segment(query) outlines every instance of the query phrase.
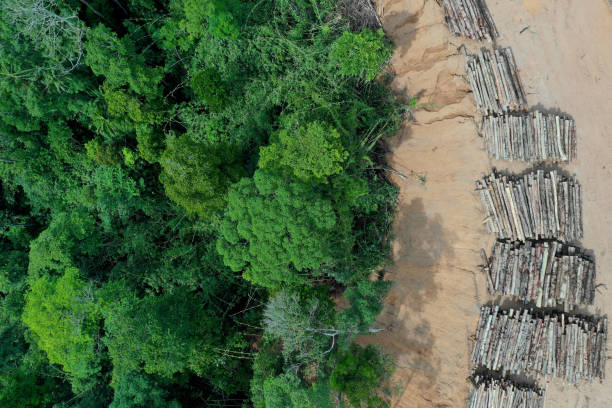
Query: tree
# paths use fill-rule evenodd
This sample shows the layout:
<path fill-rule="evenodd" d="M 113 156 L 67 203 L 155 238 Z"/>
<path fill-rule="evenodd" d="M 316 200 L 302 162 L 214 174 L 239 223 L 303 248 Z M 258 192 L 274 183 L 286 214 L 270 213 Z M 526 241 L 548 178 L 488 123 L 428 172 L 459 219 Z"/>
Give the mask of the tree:
<path fill-rule="evenodd" d="M 57 77 L 67 75 L 81 64 L 83 49 L 84 28 L 76 13 L 64 6 L 62 7 L 54 0 L 4 0 L 1 8 L 16 29 L 19 35 L 32 45 L 34 49 L 39 50 L 47 63 L 27 70 L 13 73 L 13 75 L 34 80 L 39 72 L 46 71 Z"/>
<path fill-rule="evenodd" d="M 184 134 L 178 138 L 169 141 L 160 161 L 162 168 L 160 179 L 169 198 L 184 208 L 188 213 L 206 217 L 225 208 L 227 190 L 232 183 L 240 179 L 243 174 L 238 155 L 228 146 L 196 143 L 191 140 L 188 135 Z"/>
<path fill-rule="evenodd" d="M 29 278 L 33 280 L 50 274 L 61 275 L 69 268 L 81 266 L 87 255 L 95 255 L 102 246 L 100 232 L 96 227 L 95 218 L 81 209 L 70 212 L 61 212 L 54 214 L 48 227 L 37 237 L 30 244 L 28 271 Z"/>
<path fill-rule="evenodd" d="M 302 297 L 295 293 L 288 294 L 284 290 L 269 300 L 264 312 L 264 323 L 267 334 L 282 341 L 282 352 L 287 362 L 291 363 L 295 362 L 298 366 L 302 364 L 322 362 L 326 356 L 333 350 L 339 331 L 334 325 L 334 312 L 329 300 L 322 300 L 316 296 Z"/>
<path fill-rule="evenodd" d="M 8 369 L 3 368 L 0 372 L 0 406 L 19 408 L 30 408 L 49 407 L 71 396 L 69 384 L 57 375 L 57 369 L 49 364 L 41 351 L 32 346 L 23 353 L 17 363 Z"/>
<path fill-rule="evenodd" d="M 254 408 L 266 408 L 265 402 L 264 383 L 268 378 L 274 377 L 280 373 L 282 369 L 282 358 L 278 351 L 281 345 L 276 342 L 265 338 L 263 343 L 253 362 L 253 374 L 250 383 L 250 393 Z"/>
<path fill-rule="evenodd" d="M 166 398 L 168 393 L 153 380 L 144 373 L 136 371 L 131 371 L 122 375 L 115 387 L 113 401 L 108 408 L 179 408 L 182 406 L 176 401 L 167 402 Z"/>
<path fill-rule="evenodd" d="M 380 71 L 383 64 L 387 62 L 391 54 L 391 47 L 385 43 L 384 32 L 380 29 L 374 33 L 370 29 L 365 29 L 358 33 L 354 33 L 346 31 L 335 41 L 330 50 L 329 57 L 329 61 L 332 67 L 336 68 L 341 76 L 350 77 L 361 77 L 367 81 L 373 80 Z"/>
<path fill-rule="evenodd" d="M 360 334 L 372 333 L 380 330 L 371 327 L 382 310 L 383 306 L 382 302 L 392 283 L 388 281 L 379 281 L 361 280 L 354 286 L 347 288 L 343 295 L 350 303 L 350 307 L 341 311 L 337 315 L 337 319 L 338 325 L 344 335 L 341 341 L 346 342 L 351 340 L 353 336 Z"/>
<path fill-rule="evenodd" d="M 78 269 L 71 267 L 66 269 L 63 275 L 57 278 L 45 275 L 31 282 L 29 291 L 26 295 L 26 300 L 23 316 L 23 321 L 31 331 L 37 344 L 47 355 L 50 362 L 61 365 L 75 380 L 76 388 L 84 380 L 96 373 L 99 369 L 95 351 L 97 334 L 100 315 L 94 297 L 94 289 L 91 283 L 87 283 L 80 279 Z"/>
<path fill-rule="evenodd" d="M 49 406 L 70 394 L 70 388 L 68 384 L 51 371 L 58 371 L 55 367 L 51 367 L 44 353 L 35 344 L 31 344 L 30 336 L 26 341 L 26 328 L 21 319 L 24 305 L 24 296 L 26 285 L 28 256 L 27 248 L 33 227 L 36 226 L 35 218 L 26 213 L 28 208 L 23 208 L 22 197 L 18 197 L 15 203 L 9 204 L 3 198 L 0 202 L 7 215 L 6 219 L 10 224 L 3 224 L 4 229 L 0 231 L 0 251 L 1 255 L 0 270 L 0 406 L 8 406 L 18 408 L 31 408 Z M 16 215 L 26 211 L 19 218 L 19 224 L 15 225 Z"/>
<path fill-rule="evenodd" d="M 268 379 L 264 382 L 265 408 L 333 408 L 329 388 L 324 384 L 315 383 L 311 388 L 306 388 L 294 374 L 283 374 Z"/>
<path fill-rule="evenodd" d="M 174 293 L 157 296 L 152 295 L 138 298 L 119 286 L 117 291 L 109 291 L 105 297 L 104 315 L 106 335 L 104 339 L 114 368 L 111 386 L 117 390 L 126 375 L 131 376 L 142 367 L 147 374 L 153 374 L 169 382 L 176 374 L 190 372 L 209 379 L 214 386 L 229 394 L 236 392 L 236 388 L 242 387 L 244 379 L 240 377 L 242 367 L 234 367 L 235 357 L 245 357 L 237 346 L 245 347 L 237 341 L 237 336 L 224 332 L 224 328 L 219 316 L 213 314 L 214 308 L 205 306 L 199 294 L 177 289 Z"/>
<path fill-rule="evenodd" d="M 112 165 L 116 164 L 120 162 L 120 157 L 117 151 L 110 145 L 102 141 L 98 138 L 94 138 L 86 143 L 85 144 L 87 155 L 90 159 L 94 160 L 98 163 L 102 165 Z"/>
<path fill-rule="evenodd" d="M 129 216 L 133 214 L 137 209 L 142 209 L 142 204 L 139 199 L 140 198 L 142 185 L 140 186 L 129 176 L 124 168 L 115 164 L 114 166 L 102 166 L 97 168 L 93 174 L 92 180 L 95 186 L 96 206 L 100 218 L 105 229 L 111 230 L 111 224 L 114 220 L 126 222 Z"/>
<path fill-rule="evenodd" d="M 392 372 L 390 361 L 378 349 L 371 345 L 364 348 L 352 342 L 348 350 L 339 352 L 335 358 L 337 363 L 330 376 L 329 383 L 332 389 L 344 394 L 352 406 L 358 408 L 378 408 L 389 407 L 388 403 L 378 395 L 381 386 L 390 376 Z"/>
<path fill-rule="evenodd" d="M 225 264 L 235 271 L 243 271 L 244 278 L 254 283 L 271 289 L 289 285 L 301 285 L 307 282 L 308 273 L 317 276 L 324 265 L 333 265 L 337 254 L 342 252 L 350 226 L 334 212 L 334 204 L 329 200 L 321 196 L 316 189 L 307 184 L 288 181 L 280 173 L 266 170 L 256 170 L 253 179 L 245 178 L 233 186 L 228 193 L 228 210 L 221 224 L 217 249 L 223 257 Z"/>
<path fill-rule="evenodd" d="M 187 29 L 191 35 L 196 36 L 201 35 L 203 23 L 203 19 L 207 19 L 208 25 L 208 32 L 213 35 L 222 38 L 234 38 L 238 36 L 240 30 L 233 16 L 228 7 L 228 3 L 235 7 L 236 1 L 218 0 L 183 0 Z"/>
<path fill-rule="evenodd" d="M 295 177 L 304 181 L 325 182 L 328 177 L 343 171 L 343 164 L 349 155 L 342 146 L 340 133 L 328 124 L 316 121 L 299 127 L 294 131 L 284 129 L 279 131 L 273 143 L 260 149 L 259 167 L 264 168 L 287 168 L 291 170 Z"/>
<path fill-rule="evenodd" d="M 222 109 L 227 102 L 229 92 L 228 87 L 224 84 L 220 74 L 215 70 L 210 68 L 194 73 L 194 74 L 191 80 L 191 86 L 196 96 L 206 103 L 212 111 L 218 111 Z"/>
<path fill-rule="evenodd" d="M 117 89 L 126 86 L 135 94 L 145 96 L 149 101 L 158 98 L 160 91 L 159 84 L 163 76 L 162 68 L 158 67 L 151 67 L 147 65 L 145 55 L 137 52 L 136 44 L 130 36 L 120 37 L 106 26 L 100 24 L 87 32 L 87 37 L 84 46 L 86 52 L 85 62 L 96 75 L 104 76 L 106 83 L 106 89 Z"/>

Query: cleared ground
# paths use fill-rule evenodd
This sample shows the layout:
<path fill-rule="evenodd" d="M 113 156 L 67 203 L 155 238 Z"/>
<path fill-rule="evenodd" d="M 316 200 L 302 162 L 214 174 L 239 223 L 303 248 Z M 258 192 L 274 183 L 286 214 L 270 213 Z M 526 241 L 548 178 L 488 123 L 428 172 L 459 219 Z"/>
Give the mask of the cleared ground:
<path fill-rule="evenodd" d="M 389 329 L 373 340 L 397 358 L 399 366 L 396 376 L 397 394 L 394 400 L 394 407 L 463 407 L 467 398 L 469 369 L 468 359 L 469 339 L 476 325 L 479 305 L 487 301 L 484 280 L 478 270 L 480 247 L 488 248 L 493 240 L 483 224 L 473 181 L 491 168 L 520 170 L 528 166 L 488 160 L 474 124 L 475 106 L 466 81 L 463 58 L 456 50 L 465 40 L 449 36 L 441 10 L 434 0 L 383 0 L 377 4 L 382 21 L 397 46 L 392 62 L 396 77 L 392 85 L 405 99 L 418 95 L 420 107 L 415 110 L 414 121 L 407 124 L 389 144 L 389 162 L 392 167 L 407 174 L 413 171 L 426 174 L 425 185 L 393 176 L 401 190 L 399 211 L 395 221 L 394 263 L 386 277 L 396 282 L 379 323 Z M 600 288 L 593 312 L 612 314 L 612 298 L 606 286 L 612 287 L 612 81 L 612 14 L 605 0 L 486 0 L 501 36 L 497 44 L 512 47 L 525 85 L 530 105 L 567 112 L 576 120 L 578 132 L 578 161 L 565 168 L 576 175 L 583 186 L 585 238 L 582 245 L 595 254 Z M 542 381 L 548 388 L 547 406 L 579 408 L 612 407 L 612 380 L 603 383 L 583 384 L 576 387 Z M 470 42 L 467 47 L 475 50 L 478 44 Z"/>

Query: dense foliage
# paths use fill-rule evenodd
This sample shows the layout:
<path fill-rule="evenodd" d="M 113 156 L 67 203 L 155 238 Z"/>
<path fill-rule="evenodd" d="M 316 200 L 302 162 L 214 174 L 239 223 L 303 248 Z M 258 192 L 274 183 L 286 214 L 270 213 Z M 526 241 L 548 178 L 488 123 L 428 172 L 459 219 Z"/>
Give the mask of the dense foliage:
<path fill-rule="evenodd" d="M 377 141 L 397 128 L 402 110 L 382 82 L 391 47 L 381 30 L 354 31 L 333 0 L 2 0 L 0 7 L 0 250 L 0 407 L 268 407 L 387 406 L 378 389 L 389 377 L 389 361 L 376 350 L 352 344 L 355 335 L 371 333 L 389 284 L 371 278 L 384 264 L 389 248 L 388 234 L 397 192 L 378 171 Z M 349 305 L 341 311 L 334 301 L 342 296 Z"/>

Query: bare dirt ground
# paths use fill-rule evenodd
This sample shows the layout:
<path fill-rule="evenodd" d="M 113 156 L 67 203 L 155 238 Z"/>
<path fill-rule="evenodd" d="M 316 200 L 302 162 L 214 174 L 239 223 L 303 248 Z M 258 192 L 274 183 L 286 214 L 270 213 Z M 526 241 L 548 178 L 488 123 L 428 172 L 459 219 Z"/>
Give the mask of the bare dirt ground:
<path fill-rule="evenodd" d="M 488 248 L 495 238 L 486 231 L 473 185 L 475 179 L 493 167 L 518 170 L 529 166 L 488 160 L 473 120 L 475 113 L 474 101 L 464 77 L 464 63 L 456 48 L 466 40 L 449 36 L 441 9 L 434 0 L 378 0 L 378 10 L 386 30 L 397 46 L 391 63 L 396 75 L 393 86 L 401 97 L 418 96 L 420 105 L 413 117 L 389 143 L 389 164 L 403 173 L 413 171 L 426 174 L 425 185 L 393 177 L 401 189 L 399 206 L 394 228 L 394 263 L 385 277 L 395 282 L 378 323 L 388 329 L 373 340 L 396 358 L 399 367 L 394 378 L 398 388 L 392 406 L 402 408 L 441 407 L 463 407 L 468 395 L 469 339 L 475 328 L 480 304 L 488 301 L 483 278 L 478 270 L 480 248 Z M 612 14 L 605 0 L 486 0 L 501 37 L 496 41 L 499 45 L 512 47 L 527 91 L 530 105 L 567 112 L 576 120 L 578 132 L 578 161 L 564 168 L 576 175 L 584 188 L 584 247 L 593 251 L 596 258 L 599 283 L 612 287 L 612 117 Z M 547 387 L 547 407 L 591 408 L 612 407 L 612 381 L 574 386 L 541 380 L 540 384 Z M 598 294 L 593 312 L 612 315 L 612 299 L 605 285 Z M 468 42 L 468 48 L 477 49 L 478 43 Z"/>

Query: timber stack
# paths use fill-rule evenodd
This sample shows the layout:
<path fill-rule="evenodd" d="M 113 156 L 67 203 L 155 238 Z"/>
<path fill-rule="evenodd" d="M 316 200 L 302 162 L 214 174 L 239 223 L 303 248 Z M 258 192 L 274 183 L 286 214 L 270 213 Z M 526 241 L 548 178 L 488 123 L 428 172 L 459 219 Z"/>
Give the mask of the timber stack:
<path fill-rule="evenodd" d="M 472 378 L 472 389 L 468 403 L 468 408 L 544 408 L 544 392 L 536 386 L 530 387 L 519 386 L 507 379 L 506 375 L 531 375 L 562 379 L 575 385 L 579 380 L 605 379 L 607 318 L 585 317 L 567 314 L 575 307 L 594 305 L 596 272 L 594 262 L 569 243 L 576 243 L 583 238 L 581 186 L 577 181 L 554 170 L 539 169 L 520 175 L 503 175 L 494 171 L 475 182 L 483 209 L 488 230 L 498 237 L 489 257 L 481 250 L 489 295 L 510 297 L 535 306 L 538 311 L 482 306 L 471 357 L 473 368 L 480 372 Z M 532 162 L 569 162 L 576 159 L 576 123 L 568 116 L 529 109 L 525 91 L 512 50 L 491 44 L 470 55 L 463 44 L 460 49 L 466 60 L 467 79 L 472 89 L 478 111 L 484 116 L 480 129 L 488 156 L 500 160 Z M 499 35 L 483 0 L 437 0 L 444 10 L 447 25 L 454 35 L 491 43 Z M 541 308 L 563 308 L 563 312 L 551 312 Z"/>
<path fill-rule="evenodd" d="M 481 315 L 478 325 L 472 357 L 473 364 L 495 371 L 500 370 L 505 374 L 517 375 L 532 374 L 563 379 L 572 384 L 576 383 L 580 380 L 605 379 L 605 371 L 607 327 L 607 318 L 587 319 L 561 313 L 536 316 L 525 310 L 500 310 L 498 306 L 481 308 Z"/>
<path fill-rule="evenodd" d="M 497 241 L 494 245 L 489 258 L 485 255 L 483 269 L 487 277 L 489 293 L 493 295 L 516 297 L 525 302 L 534 302 L 536 307 L 547 307 L 564 306 L 564 310 L 568 311 L 578 305 L 593 305 L 595 296 L 595 281 L 596 275 L 594 262 L 586 258 L 577 247 L 567 246 L 557 241 L 547 242 L 528 242 L 515 244 Z"/>
<path fill-rule="evenodd" d="M 485 114 L 500 114 L 504 112 L 528 109 L 526 97 L 513 54 L 510 48 L 494 47 L 493 54 L 487 49 L 482 47 L 477 55 L 468 55 L 462 45 L 462 51 L 466 59 L 468 81 L 472 87 L 478 110 Z"/>
<path fill-rule="evenodd" d="M 582 217 L 582 196 L 580 184 L 572 178 L 560 176 L 556 170 L 549 171 L 537 170 L 521 177 L 501 175 L 495 172 L 477 181 L 476 186 L 485 214 L 485 221 L 490 232 L 496 234 L 499 239 L 519 240 L 556 239 L 566 242 L 574 242 L 583 238 Z"/>
<path fill-rule="evenodd" d="M 545 396 L 544 390 L 532 387 L 521 387 L 508 380 L 500 380 L 487 378 L 477 375 L 472 378 L 472 389 L 468 405 L 468 408 L 489 408 L 493 407 L 514 408 L 544 408 Z"/>
<path fill-rule="evenodd" d="M 574 121 L 569 118 L 554 114 L 543 113 L 539 111 L 521 112 L 506 113 L 502 115 L 490 115 L 483 118 L 481 129 L 484 139 L 487 154 L 492 158 L 513 161 L 525 161 L 529 162 L 550 160 L 568 162 L 576 159 L 576 134 Z"/>
<path fill-rule="evenodd" d="M 442 0 L 441 3 L 445 13 L 445 19 L 452 34 L 456 36 L 463 36 L 475 40 L 491 40 L 499 35 L 488 10 L 483 0 Z"/>

